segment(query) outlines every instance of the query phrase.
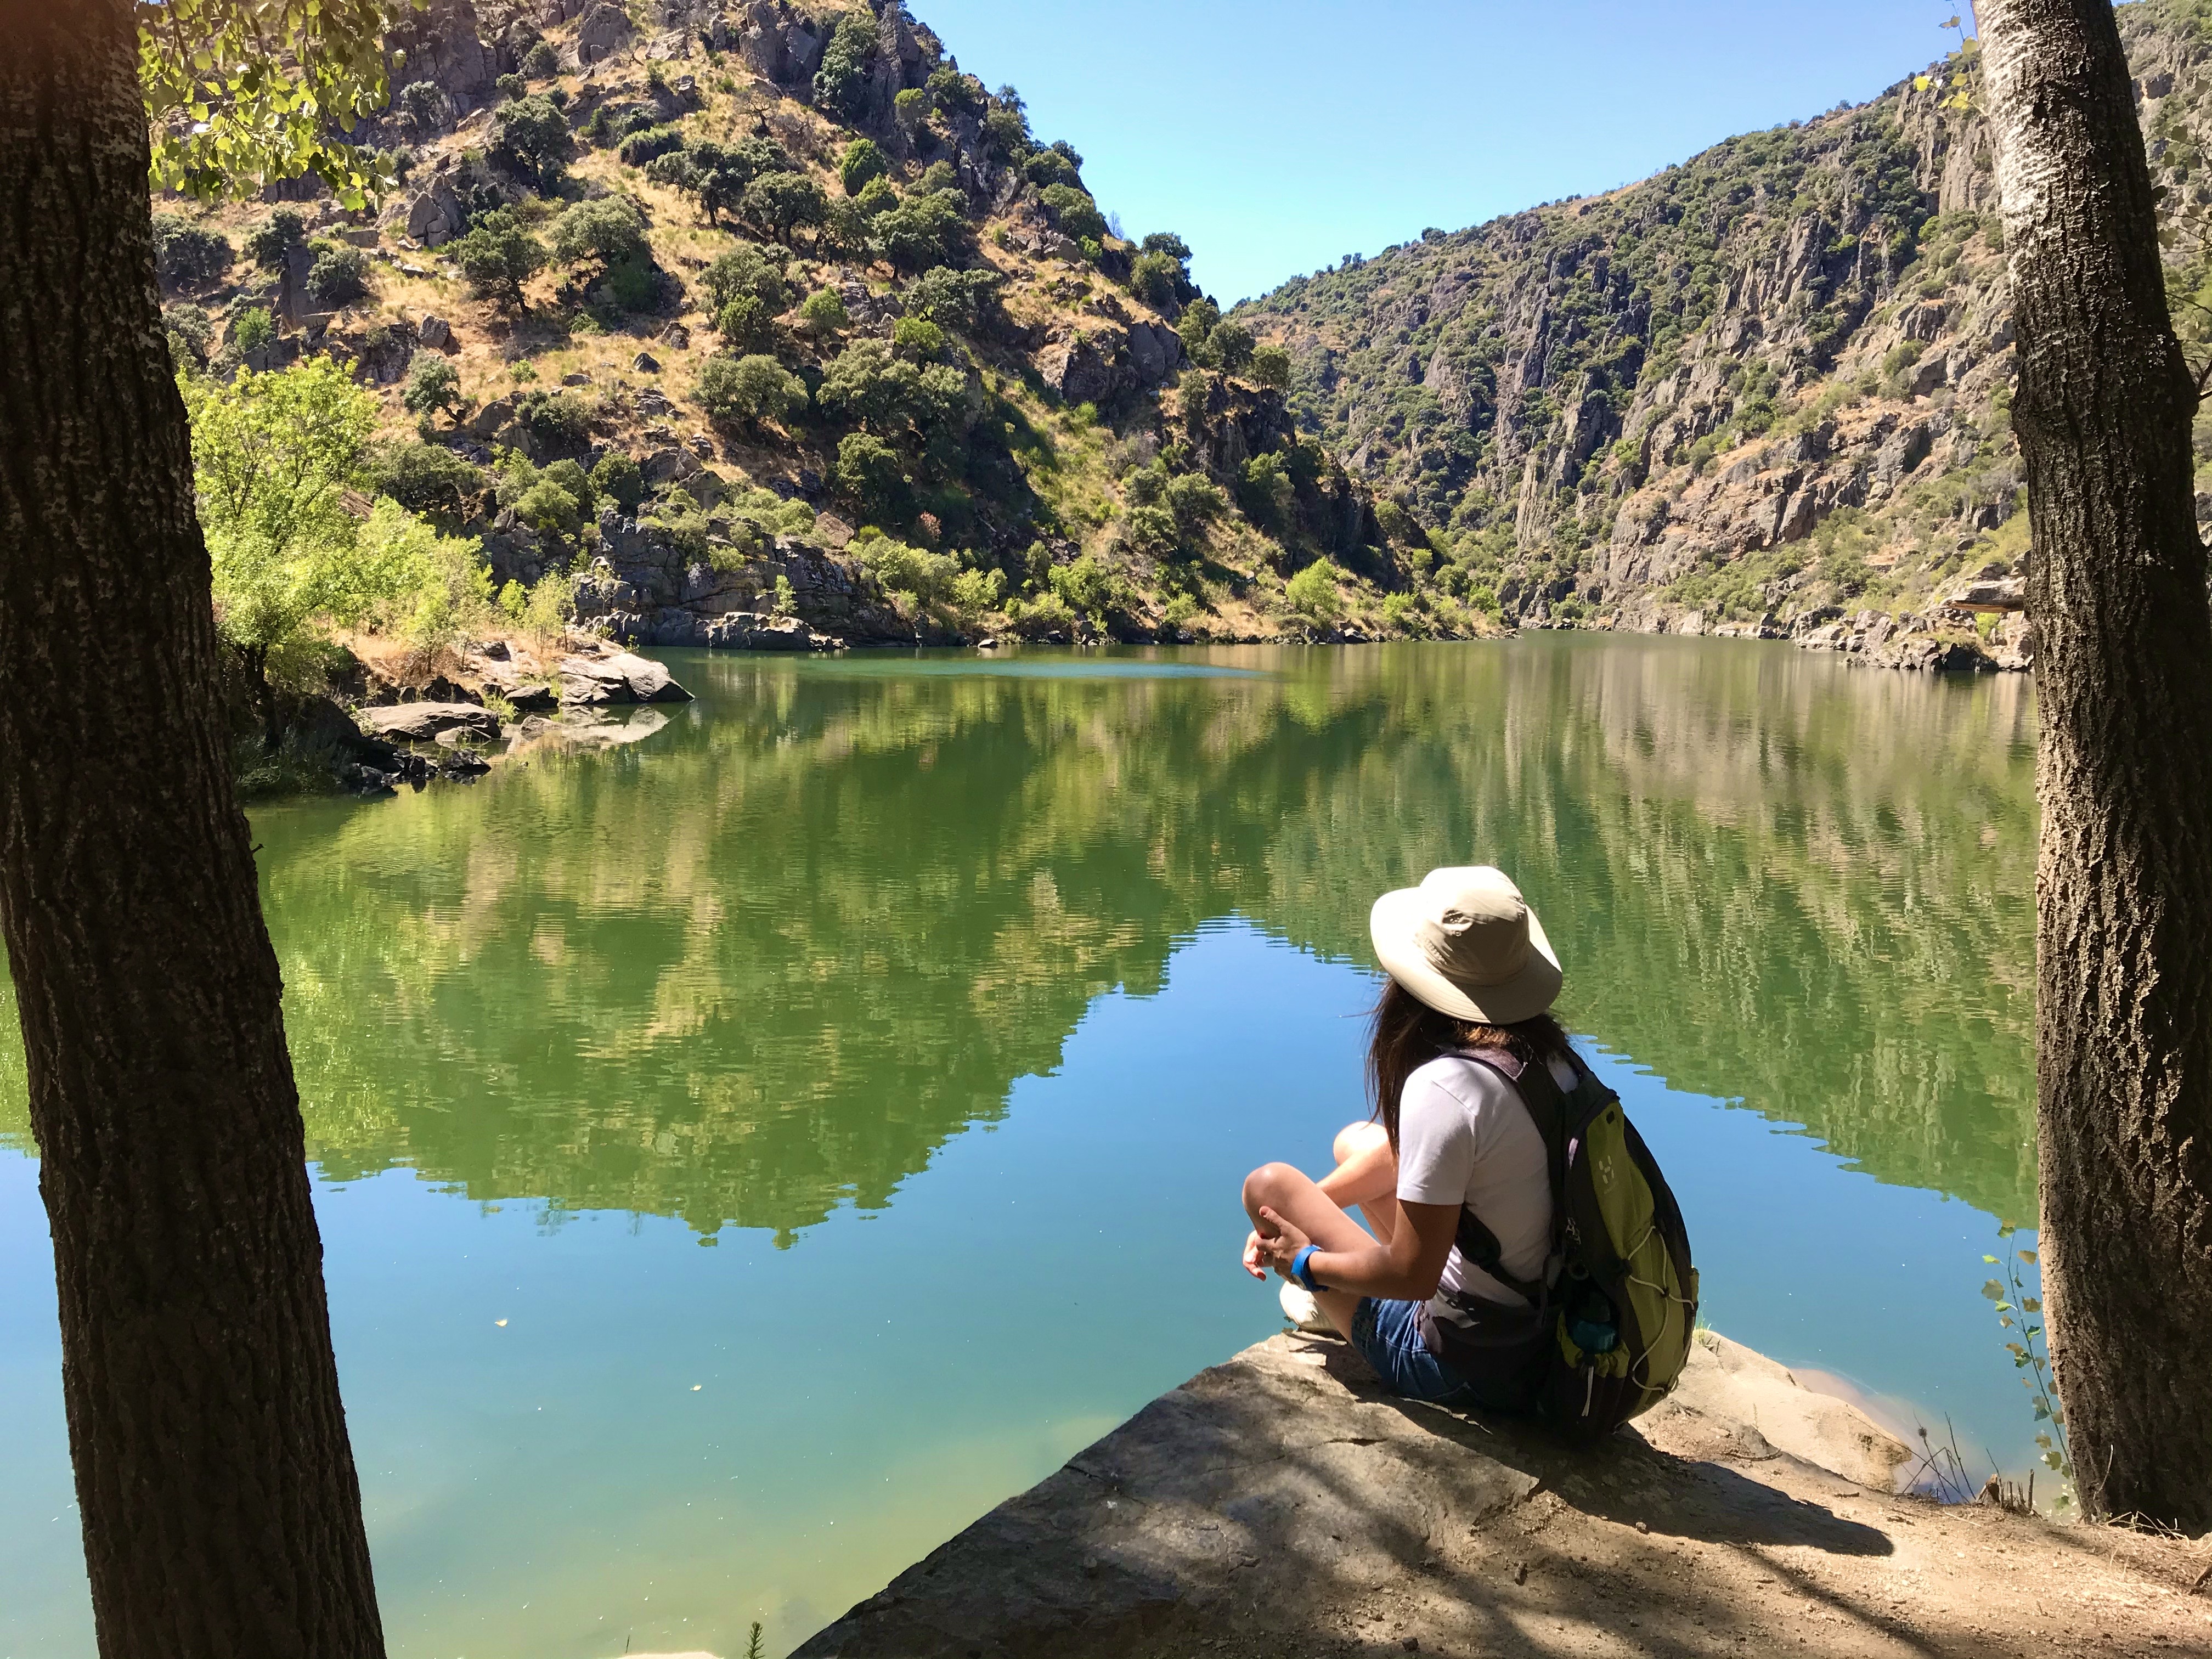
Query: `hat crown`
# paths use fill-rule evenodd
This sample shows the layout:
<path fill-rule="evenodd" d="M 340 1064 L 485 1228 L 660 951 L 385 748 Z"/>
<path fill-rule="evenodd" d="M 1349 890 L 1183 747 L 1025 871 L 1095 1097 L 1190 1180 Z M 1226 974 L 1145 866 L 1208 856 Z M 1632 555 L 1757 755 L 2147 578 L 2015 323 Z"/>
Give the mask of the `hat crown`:
<path fill-rule="evenodd" d="M 1517 887 L 1503 872 L 1486 866 L 1433 871 L 1422 884 L 1427 911 L 1417 930 L 1420 949 L 1437 972 L 1464 987 L 1487 987 L 1504 983 L 1525 970 L 1531 951 L 1528 906 Z"/>

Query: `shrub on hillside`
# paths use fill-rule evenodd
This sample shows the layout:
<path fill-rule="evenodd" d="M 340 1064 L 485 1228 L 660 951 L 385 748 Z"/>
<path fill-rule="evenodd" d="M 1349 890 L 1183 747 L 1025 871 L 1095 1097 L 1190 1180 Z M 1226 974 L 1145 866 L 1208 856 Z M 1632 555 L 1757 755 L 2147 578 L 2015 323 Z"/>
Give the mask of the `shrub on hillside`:
<path fill-rule="evenodd" d="M 840 22 L 825 52 L 813 83 L 817 106 L 848 122 L 858 122 L 866 112 L 869 87 L 868 66 L 877 49 L 878 27 L 872 16 L 864 9 L 848 15 Z"/>
<path fill-rule="evenodd" d="M 1271 344 L 1255 347 L 1251 354 L 1249 369 L 1249 378 L 1261 386 L 1286 392 L 1291 384 L 1292 362 L 1290 352 L 1284 347 Z"/>
<path fill-rule="evenodd" d="M 924 272 L 906 290 L 902 298 L 908 315 L 925 319 L 943 329 L 973 334 L 996 292 L 999 280 L 996 273 L 987 269 L 964 271 L 941 265 Z"/>
<path fill-rule="evenodd" d="M 449 360 L 435 353 L 423 352 L 416 356 L 402 398 L 403 407 L 421 416 L 443 412 L 455 421 L 463 404 L 459 371 Z"/>
<path fill-rule="evenodd" d="M 1249 328 L 1232 319 L 1223 319 L 1211 330 L 1204 343 L 1201 361 L 1228 374 L 1241 374 L 1251 363 L 1256 343 Z"/>
<path fill-rule="evenodd" d="M 1042 190 L 1041 198 L 1058 228 L 1072 238 L 1101 240 L 1108 234 L 1108 224 L 1091 196 L 1077 185 L 1058 182 Z"/>
<path fill-rule="evenodd" d="M 783 423 L 805 404 L 805 386 L 770 356 L 754 355 L 734 358 L 720 356 L 710 359 L 701 369 L 696 394 L 709 418 L 724 426 L 757 428 L 769 423 Z"/>
<path fill-rule="evenodd" d="M 603 274 L 618 264 L 649 258 L 646 222 L 637 208 L 625 198 L 611 196 L 571 204 L 555 220 L 550 234 L 550 252 L 555 260 L 568 265 L 597 262 Z"/>
<path fill-rule="evenodd" d="M 936 108 L 974 117 L 981 114 L 988 100 L 983 83 L 974 76 L 963 74 L 951 64 L 943 64 L 932 72 L 926 85 Z"/>
<path fill-rule="evenodd" d="M 881 440 L 866 433 L 852 433 L 842 439 L 833 481 L 839 495 L 858 508 L 863 519 L 904 522 L 908 515 L 908 488 L 902 460 L 897 452 Z"/>
<path fill-rule="evenodd" d="M 715 324 L 726 351 L 741 354 L 766 349 L 773 345 L 775 331 L 772 316 L 760 299 L 752 295 L 742 294 L 733 296 L 716 313 Z"/>
<path fill-rule="evenodd" d="M 889 162 L 881 148 L 868 137 L 861 137 L 854 139 L 847 145 L 839 164 L 840 180 L 847 197 L 856 197 L 870 183 L 884 177 L 889 169 Z"/>
<path fill-rule="evenodd" d="M 1296 510 L 1296 490 L 1282 456 L 1271 453 L 1252 457 L 1243 464 L 1238 482 L 1238 501 L 1249 520 L 1263 530 L 1279 532 L 1290 526 Z"/>
<path fill-rule="evenodd" d="M 454 112 L 452 100 L 441 86 L 432 81 L 415 81 L 401 89 L 395 102 L 405 123 L 420 135 L 439 132 L 452 120 Z"/>
<path fill-rule="evenodd" d="M 547 79 L 557 75 L 560 69 L 559 52 L 548 41 L 541 38 L 532 44 L 521 58 L 520 67 L 523 75 L 532 79 Z"/>
<path fill-rule="evenodd" d="M 893 343 L 895 350 L 901 356 L 917 362 L 928 362 L 939 356 L 945 349 L 945 337 L 942 330 L 927 319 L 913 316 L 900 317 L 894 325 Z"/>
<path fill-rule="evenodd" d="M 440 445 L 405 440 L 381 445 L 370 453 L 366 477 L 371 495 L 389 496 L 411 510 L 451 521 L 463 520 L 473 513 L 489 483 L 482 472 L 465 459 Z"/>
<path fill-rule="evenodd" d="M 635 132 L 623 139 L 617 150 L 618 160 L 628 165 L 641 167 L 659 157 L 683 149 L 685 142 L 683 134 L 672 126 L 657 125 Z"/>
<path fill-rule="evenodd" d="M 849 318 L 839 292 L 836 289 L 824 288 L 809 295 L 799 307 L 799 315 L 812 327 L 826 331 L 842 330 L 849 325 Z"/>
<path fill-rule="evenodd" d="M 1291 611 L 1317 623 L 1332 623 L 1342 616 L 1344 608 L 1339 581 L 1340 574 L 1330 561 L 1320 559 L 1295 574 L 1285 585 L 1285 598 Z"/>
<path fill-rule="evenodd" d="M 153 215 L 154 251 L 157 276 L 164 287 L 177 289 L 193 287 L 216 280 L 228 269 L 234 257 L 233 246 L 224 235 L 202 228 L 179 216 L 158 212 Z"/>
<path fill-rule="evenodd" d="M 827 200 L 818 183 L 796 170 L 763 173 L 747 184 L 737 206 L 740 218 L 770 233 L 777 240 L 787 242 L 793 233 L 802 226 L 819 226 L 824 219 Z"/>
<path fill-rule="evenodd" d="M 493 162 L 519 179 L 548 191 L 557 184 L 569 146 L 569 128 L 562 110 L 544 94 L 528 94 L 502 106 L 494 118 L 489 154 Z"/>
<path fill-rule="evenodd" d="M 1168 479 L 1161 498 L 1184 538 L 1193 537 L 1226 507 L 1226 498 L 1222 490 L 1201 473 L 1182 473 Z"/>
<path fill-rule="evenodd" d="M 540 445 L 550 449 L 580 449 L 590 440 L 591 413 L 580 398 L 566 392 L 527 391 L 514 398 L 515 417 Z"/>
<path fill-rule="evenodd" d="M 1221 319 L 1218 307 L 1210 299 L 1201 296 L 1189 301 L 1177 324 L 1177 331 L 1188 356 L 1194 363 L 1209 364 L 1211 360 L 1206 349 L 1208 337 Z"/>
<path fill-rule="evenodd" d="M 274 270 L 283 264 L 290 249 L 305 242 L 305 220 L 297 210 L 288 208 L 278 208 L 249 235 L 246 246 L 247 255 L 258 267 Z"/>
<path fill-rule="evenodd" d="M 940 191 L 912 195 L 896 207 L 875 217 L 871 227 L 871 236 L 882 256 L 901 273 L 915 274 L 951 263 L 963 253 L 969 232 L 965 218 L 965 198 L 954 191 Z"/>
<path fill-rule="evenodd" d="M 525 228 L 512 210 L 501 208 L 485 215 L 451 247 L 453 257 L 473 293 L 521 312 L 528 310 L 523 284 L 547 264 L 550 256 L 544 244 Z"/>
<path fill-rule="evenodd" d="M 744 296 L 758 300 L 769 317 L 779 314 L 789 306 L 789 289 L 778 260 L 754 244 L 741 244 L 717 257 L 700 275 L 700 283 L 708 298 L 708 309 L 717 314 L 732 301 Z"/>
<path fill-rule="evenodd" d="M 214 337 L 213 324 L 205 309 L 197 305 L 179 301 L 164 307 L 163 319 L 173 365 L 179 368 L 204 366 L 210 356 Z"/>
<path fill-rule="evenodd" d="M 347 244 L 324 241 L 312 244 L 316 255 L 305 283 L 309 297 L 318 305 L 332 310 L 350 305 L 367 296 L 367 258 L 363 251 Z"/>
<path fill-rule="evenodd" d="M 644 497 L 645 487 L 641 468 L 634 458 L 619 450 L 610 450 L 593 467 L 589 479 L 597 495 L 617 504 L 625 514 L 635 515 Z"/>

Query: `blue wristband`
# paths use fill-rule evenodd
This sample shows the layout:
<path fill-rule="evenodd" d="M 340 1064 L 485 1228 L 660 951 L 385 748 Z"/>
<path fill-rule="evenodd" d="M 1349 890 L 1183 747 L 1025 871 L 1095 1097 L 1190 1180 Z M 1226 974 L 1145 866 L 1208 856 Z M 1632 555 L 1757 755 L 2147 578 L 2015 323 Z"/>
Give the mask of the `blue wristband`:
<path fill-rule="evenodd" d="M 1291 1276 L 1310 1292 L 1317 1292 L 1326 1288 L 1316 1282 L 1312 1276 L 1310 1261 L 1320 1247 L 1310 1243 L 1300 1249 L 1295 1255 L 1291 1267 Z"/>

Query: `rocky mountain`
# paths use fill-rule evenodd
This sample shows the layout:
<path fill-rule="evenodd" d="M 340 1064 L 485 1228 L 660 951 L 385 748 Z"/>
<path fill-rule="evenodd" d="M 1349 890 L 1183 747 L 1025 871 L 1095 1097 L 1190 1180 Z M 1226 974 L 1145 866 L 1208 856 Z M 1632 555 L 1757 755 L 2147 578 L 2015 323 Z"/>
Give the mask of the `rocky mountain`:
<path fill-rule="evenodd" d="M 1429 582 L 1527 623 L 1784 635 L 1920 665 L 1984 655 L 2019 666 L 2033 646 L 2017 606 L 2029 532 L 2008 412 L 2015 369 L 1993 180 L 1972 46 L 1866 104 L 1731 140 L 1637 185 L 1407 243 L 1288 283 L 1232 315 L 1291 354 L 1297 418 L 1382 494 L 1382 518 Z M 2139 0 L 2118 8 L 2150 152 L 2173 211 L 2172 288 L 2197 296 L 2206 274 L 2198 216 L 2212 195 L 2202 169 L 2212 113 L 2212 9 L 2199 0 Z M 2185 334 L 2200 343 L 2207 332 L 2185 309 Z"/>
<path fill-rule="evenodd" d="M 1129 240 L 1089 194 L 1073 148 L 1038 139 L 1013 88 L 986 89 L 897 0 L 434 0 L 391 34 L 392 106 L 355 139 L 381 151 L 398 182 L 375 212 L 343 210 L 311 179 L 272 187 L 259 204 L 207 212 L 157 203 L 157 244 L 174 352 L 196 374 L 276 369 L 321 353 L 380 392 L 386 432 L 361 500 L 384 495 L 482 543 L 495 589 L 565 583 L 582 618 L 628 641 L 774 647 L 1015 632 L 1035 637 L 1237 637 L 1383 630 L 1406 614 L 1411 572 L 1379 531 L 1369 491 L 1291 419 L 1285 365 L 1222 319 L 1189 281 L 1188 246 L 1170 233 Z M 1480 629 L 1485 618 L 1457 608 L 1420 618 L 1430 628 Z"/>

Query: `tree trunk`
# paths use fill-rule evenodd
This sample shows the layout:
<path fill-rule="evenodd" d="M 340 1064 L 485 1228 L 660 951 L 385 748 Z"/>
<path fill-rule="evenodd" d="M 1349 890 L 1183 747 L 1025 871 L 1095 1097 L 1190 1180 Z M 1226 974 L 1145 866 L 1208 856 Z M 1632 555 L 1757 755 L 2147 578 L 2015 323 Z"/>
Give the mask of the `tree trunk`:
<path fill-rule="evenodd" d="M 2138 1514 L 2197 1533 L 2212 1525 L 2212 616 L 2194 509 L 2190 428 L 2197 400 L 2168 319 L 2148 173 L 2111 0 L 1984 0 L 1984 63 L 2007 238 L 2021 373 L 2014 416 L 2026 464 L 2034 536 L 2027 600 L 2035 625 L 2040 717 L 2038 1027 L 2043 1266 L 2051 1342 L 2082 1502 L 2093 1514 Z"/>
<path fill-rule="evenodd" d="M 246 830 L 229 779 L 207 553 L 194 517 L 187 425 L 170 373 L 152 271 L 146 134 L 130 0 L 0 0 L 0 913 L 27 1048 L 30 1112 L 57 1261 L 66 1412 L 100 1645 L 110 1659 L 373 1659 L 383 1652 L 356 1476 L 341 1407 L 296 1097 Z"/>

